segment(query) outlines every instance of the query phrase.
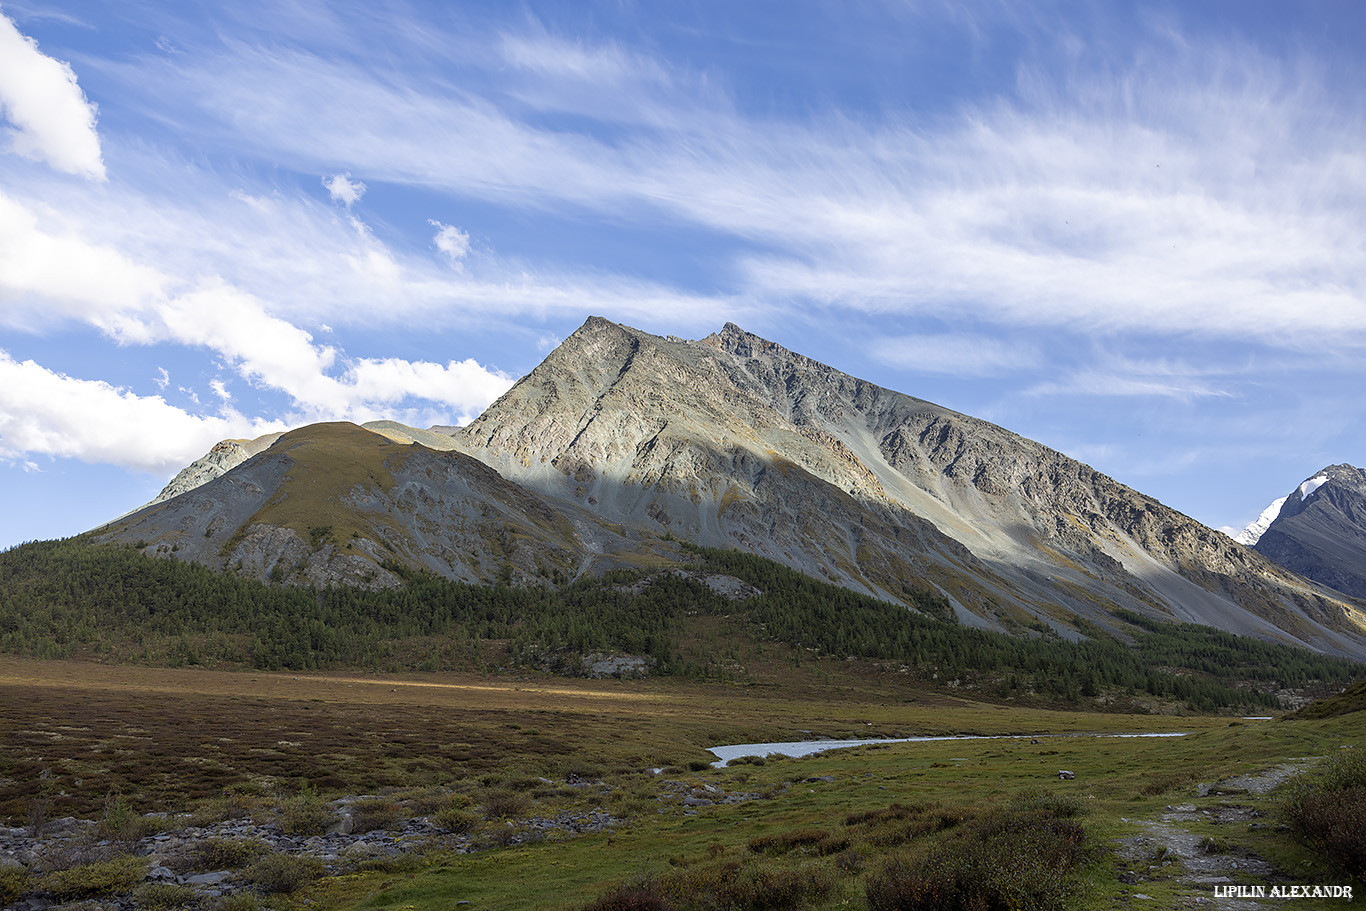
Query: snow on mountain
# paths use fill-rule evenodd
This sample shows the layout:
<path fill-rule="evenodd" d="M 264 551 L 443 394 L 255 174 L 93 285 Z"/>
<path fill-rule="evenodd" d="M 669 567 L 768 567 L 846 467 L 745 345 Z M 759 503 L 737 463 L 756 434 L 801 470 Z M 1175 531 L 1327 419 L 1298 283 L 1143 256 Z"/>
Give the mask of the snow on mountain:
<path fill-rule="evenodd" d="M 1257 543 L 1270 526 L 1279 516 L 1289 496 L 1274 500 L 1260 515 L 1257 520 L 1236 534 L 1230 534 L 1238 543 L 1251 547 Z M 1320 473 L 1302 482 L 1297 489 L 1300 502 L 1304 502 L 1329 480 L 1327 475 Z M 1230 530 L 1222 529 L 1227 535 Z"/>
<path fill-rule="evenodd" d="M 1325 475 L 1320 474 L 1303 482 L 1298 488 L 1301 501 L 1306 501 L 1321 486 L 1330 479 Z"/>
<path fill-rule="evenodd" d="M 1288 497 L 1281 497 L 1272 502 L 1260 515 L 1257 520 L 1232 537 L 1239 543 L 1250 547 L 1256 543 L 1278 516 Z"/>

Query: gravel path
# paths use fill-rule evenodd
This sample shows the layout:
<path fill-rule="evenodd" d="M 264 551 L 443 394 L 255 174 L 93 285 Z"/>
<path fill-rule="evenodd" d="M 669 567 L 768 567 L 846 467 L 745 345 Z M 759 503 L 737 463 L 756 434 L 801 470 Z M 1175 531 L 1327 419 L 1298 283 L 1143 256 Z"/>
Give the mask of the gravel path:
<path fill-rule="evenodd" d="M 1236 833 L 1258 823 L 1263 816 L 1256 805 L 1232 802 L 1239 796 L 1259 798 L 1312 764 L 1312 758 L 1288 762 L 1256 773 L 1225 779 L 1213 785 L 1199 787 L 1197 802 L 1169 805 L 1153 819 L 1125 819 L 1142 831 L 1118 841 L 1118 857 L 1129 866 L 1118 878 L 1134 887 L 1131 897 L 1138 903 L 1150 898 L 1143 891 L 1142 883 L 1158 880 L 1174 880 L 1180 884 L 1177 907 L 1240 911 L 1284 906 L 1283 901 L 1217 896 L 1215 887 L 1266 880 L 1277 872 L 1271 864 L 1251 852 L 1237 849 L 1231 843 Z M 1205 835 L 1191 831 L 1197 822 L 1231 826 L 1224 849 L 1231 853 L 1209 853 Z"/>

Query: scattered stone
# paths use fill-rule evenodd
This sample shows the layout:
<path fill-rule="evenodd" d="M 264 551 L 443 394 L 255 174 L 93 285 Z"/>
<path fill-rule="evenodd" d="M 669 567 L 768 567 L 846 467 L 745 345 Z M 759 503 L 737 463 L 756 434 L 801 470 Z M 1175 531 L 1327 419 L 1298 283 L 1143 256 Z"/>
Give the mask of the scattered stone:
<path fill-rule="evenodd" d="M 1059 770 L 1057 773 L 1059 780 L 1070 780 L 1075 779 L 1075 772 L 1068 770 Z"/>

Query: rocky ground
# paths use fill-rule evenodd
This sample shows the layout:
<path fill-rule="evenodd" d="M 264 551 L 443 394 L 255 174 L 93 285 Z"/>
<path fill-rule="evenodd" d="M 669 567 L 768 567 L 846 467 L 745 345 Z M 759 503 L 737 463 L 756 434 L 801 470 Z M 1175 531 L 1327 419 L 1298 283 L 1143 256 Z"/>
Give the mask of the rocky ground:
<path fill-rule="evenodd" d="M 295 870 L 306 879 L 379 868 L 430 853 L 468 853 L 492 847 L 581 836 L 610 830 L 628 821 L 601 806 L 616 789 L 602 782 L 570 779 L 561 783 L 543 779 L 544 786 L 580 792 L 574 808 L 538 813 L 535 805 L 510 818 L 494 818 L 492 813 L 471 814 L 467 831 L 451 831 L 449 818 L 437 813 L 426 816 L 393 816 L 382 827 L 370 828 L 364 806 L 386 800 L 376 796 L 347 796 L 320 805 L 328 820 L 326 832 L 311 835 L 287 832 L 279 813 L 261 812 L 195 825 L 195 817 L 154 814 L 142 818 L 138 828 L 155 832 L 132 840 L 108 839 L 100 822 L 67 817 L 45 821 L 36 834 L 32 827 L 0 828 L 0 873 L 26 871 L 25 885 L 3 911 L 163 911 L 164 902 L 227 911 L 246 911 L 258 907 L 253 897 L 286 890 L 256 871 L 261 858 L 286 859 L 280 868 Z M 696 814 L 701 808 L 762 798 L 759 793 L 731 792 L 709 783 L 659 777 L 652 784 L 658 813 Z M 74 871 L 97 880 L 102 864 L 131 858 L 138 874 L 116 888 L 74 902 L 70 885 L 57 886 L 55 876 Z"/>
<path fill-rule="evenodd" d="M 1195 801 L 1166 806 L 1155 818 L 1123 820 L 1141 828 L 1139 833 L 1121 840 L 1118 846 L 1118 858 L 1129 868 L 1118 877 L 1133 888 L 1130 896 L 1137 904 L 1153 899 L 1144 892 L 1144 883 L 1173 881 L 1182 907 L 1217 909 L 1221 911 L 1253 911 L 1280 905 L 1278 900 L 1220 896 L 1218 887 L 1254 883 L 1268 886 L 1282 878 L 1271 863 L 1238 845 L 1238 833 L 1275 823 L 1264 817 L 1257 799 L 1310 765 L 1309 759 L 1281 764 L 1261 772 L 1200 786 Z M 1220 834 L 1212 837 L 1196 830 L 1213 825 Z"/>

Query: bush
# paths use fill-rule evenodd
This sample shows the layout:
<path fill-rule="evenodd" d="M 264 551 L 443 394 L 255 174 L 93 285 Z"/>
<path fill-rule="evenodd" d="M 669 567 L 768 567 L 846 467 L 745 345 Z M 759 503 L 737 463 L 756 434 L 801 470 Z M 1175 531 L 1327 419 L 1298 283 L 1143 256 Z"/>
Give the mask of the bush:
<path fill-rule="evenodd" d="M 1320 851 L 1333 866 L 1357 879 L 1366 881 L 1366 751 L 1354 749 L 1343 751 L 1298 778 L 1289 795 L 1282 803 L 1281 812 L 1292 829 L 1301 840 Z"/>
<path fill-rule="evenodd" d="M 485 815 L 491 819 L 505 819 L 517 817 L 523 815 L 526 810 L 526 800 L 519 794 L 503 791 L 495 791 L 486 795 L 484 803 Z"/>
<path fill-rule="evenodd" d="M 403 808 L 395 801 L 382 798 L 374 798 L 356 802 L 352 807 L 353 832 L 362 833 L 378 830 L 391 830 L 399 827 L 403 818 Z"/>
<path fill-rule="evenodd" d="M 213 911 L 261 911 L 261 904 L 259 899 L 255 894 L 248 892 L 244 892 L 231 895 L 220 896 L 212 906 Z"/>
<path fill-rule="evenodd" d="M 963 824 L 948 834 L 914 852 L 895 855 L 866 880 L 865 896 L 872 911 L 965 911 L 990 908 L 1051 909 L 1067 906 L 1075 891 L 1075 874 L 1097 856 L 1085 844 L 1085 834 L 1080 825 L 1068 818 L 1080 811 L 1069 802 L 1043 794 L 1022 796 L 1006 808 L 978 814 L 967 813 Z"/>
<path fill-rule="evenodd" d="M 712 911 L 716 909 L 739 909 L 743 911 L 789 911 L 832 896 L 837 881 L 831 871 L 815 864 L 792 867 L 778 867 L 769 862 L 752 858 L 744 861 L 727 861 L 695 867 L 619 886 L 585 907 L 585 911 Z"/>
<path fill-rule="evenodd" d="M 644 881 L 639 883 L 622 885 L 585 906 L 584 911 L 675 911 L 675 907 L 659 892 L 653 881 Z"/>
<path fill-rule="evenodd" d="M 439 828 L 447 832 L 457 834 L 466 834 L 475 830 L 481 822 L 480 816 L 475 812 L 458 805 L 452 804 L 442 809 L 431 817 L 431 822 Z"/>
<path fill-rule="evenodd" d="M 180 885 L 172 883 L 145 883 L 134 890 L 133 896 L 138 907 L 144 911 L 173 911 L 173 909 L 188 908 L 197 904 L 199 899 L 198 892 L 192 886 Z"/>
<path fill-rule="evenodd" d="M 27 891 L 28 877 L 28 871 L 22 866 L 11 866 L 7 864 L 0 864 L 0 906 L 4 906 L 14 903 Z"/>
<path fill-rule="evenodd" d="M 147 872 L 148 862 L 146 857 L 123 856 L 76 866 L 69 869 L 51 872 L 40 878 L 38 888 L 42 891 L 51 892 L 60 901 L 68 901 L 110 894 L 126 894 L 142 882 Z"/>
<path fill-rule="evenodd" d="M 753 838 L 746 845 L 751 852 L 775 855 L 785 854 L 802 847 L 810 847 L 830 839 L 830 832 L 817 828 L 809 828 Z"/>
<path fill-rule="evenodd" d="M 320 859 L 307 855 L 270 854 L 262 858 L 244 870 L 242 874 L 243 879 L 257 886 L 263 893 L 292 893 L 322 875 L 325 867 Z"/>
<path fill-rule="evenodd" d="M 111 794 L 106 801 L 104 813 L 97 826 L 99 837 L 127 845 L 134 844 L 147 835 L 153 834 L 161 829 L 161 820 L 144 817 L 136 812 L 125 798 L 119 794 Z"/>
<path fill-rule="evenodd" d="M 338 821 L 336 815 L 313 790 L 307 788 L 284 801 L 280 808 L 280 825 L 285 834 L 310 836 L 326 834 L 327 830 Z"/>
<path fill-rule="evenodd" d="M 196 868 L 212 870 L 237 870 L 255 861 L 270 851 L 270 847 L 264 840 L 254 839 L 207 838 L 194 843 L 190 851 Z"/>

